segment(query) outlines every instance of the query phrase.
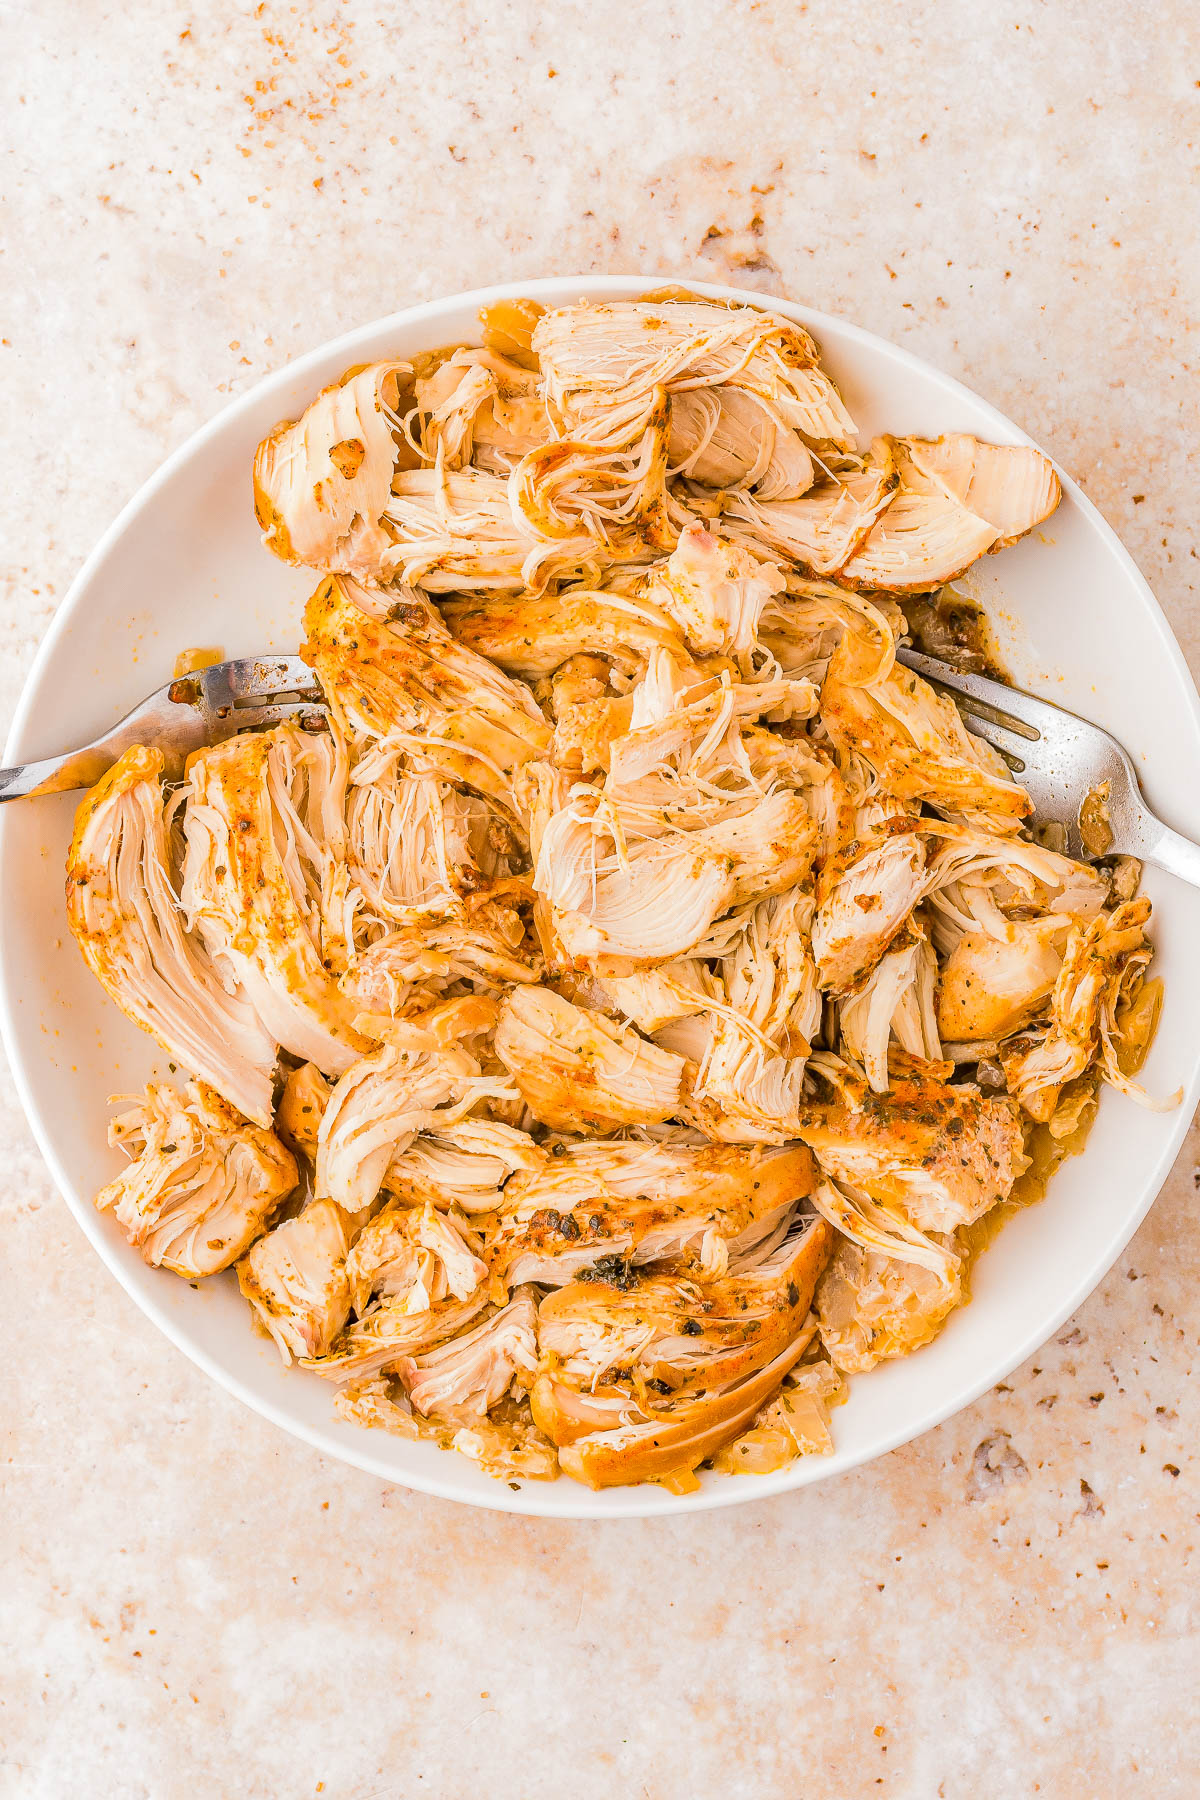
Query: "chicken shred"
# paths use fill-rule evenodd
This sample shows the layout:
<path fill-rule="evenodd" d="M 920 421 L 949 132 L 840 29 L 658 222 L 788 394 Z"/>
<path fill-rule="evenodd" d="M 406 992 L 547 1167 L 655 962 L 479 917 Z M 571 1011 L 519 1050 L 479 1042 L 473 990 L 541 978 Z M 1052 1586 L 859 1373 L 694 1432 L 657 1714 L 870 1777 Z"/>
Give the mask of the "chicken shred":
<path fill-rule="evenodd" d="M 133 1160 L 128 1169 L 95 1197 L 98 1210 L 111 1210 L 129 1241 L 152 1267 L 162 1266 L 186 1278 L 208 1277 L 230 1266 L 263 1234 L 275 1212 L 297 1186 L 299 1175 L 294 1157 L 274 1133 L 250 1123 L 203 1083 L 190 1082 L 181 1090 L 166 1082 L 150 1082 L 141 1099 L 109 1124 L 109 1142 L 126 1150 Z"/>

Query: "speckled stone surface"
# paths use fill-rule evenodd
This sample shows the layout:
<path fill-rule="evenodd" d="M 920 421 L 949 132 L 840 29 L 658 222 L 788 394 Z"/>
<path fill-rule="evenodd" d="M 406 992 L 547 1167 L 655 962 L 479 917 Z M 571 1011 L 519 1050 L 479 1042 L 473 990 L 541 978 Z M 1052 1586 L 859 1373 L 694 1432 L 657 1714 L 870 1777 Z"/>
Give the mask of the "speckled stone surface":
<path fill-rule="evenodd" d="M 1196 1548 L 1197 1150 L 1191 1141 L 1146 1225 L 1074 1322 L 1008 1382 L 933 1434 L 838 1483 L 723 1513 L 624 1526 L 524 1521 L 431 1502 L 321 1459 L 228 1399 L 164 1342 L 106 1275 L 53 1191 L 6 1079 L 0 1089 L 5 1578 L 0 1583 L 0 1794 L 22 1800 L 458 1796 L 772 1800 L 1195 1796 L 1200 1778 Z M 1196 574 L 1198 267 L 1195 206 L 1200 58 L 1190 7 L 915 0 L 905 7 L 820 3 L 421 0 L 107 7 L 96 0 L 0 4 L 3 174 L 0 697 L 7 720 L 42 631 L 91 543 L 142 479 L 227 397 L 301 350 L 402 304 L 503 277 L 594 270 L 733 279 L 847 315 L 957 373 L 1010 413 L 1072 471 L 1126 539 L 1199 668 Z"/>

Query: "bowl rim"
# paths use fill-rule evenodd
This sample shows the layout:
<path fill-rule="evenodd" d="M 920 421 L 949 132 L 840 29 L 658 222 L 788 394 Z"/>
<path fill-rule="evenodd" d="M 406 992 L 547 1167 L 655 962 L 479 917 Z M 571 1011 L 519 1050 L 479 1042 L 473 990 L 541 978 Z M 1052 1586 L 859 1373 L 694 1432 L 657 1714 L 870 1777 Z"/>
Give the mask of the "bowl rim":
<path fill-rule="evenodd" d="M 921 1413 L 861 1449 L 826 1459 L 810 1458 L 749 1482 L 728 1477 L 687 1496 L 641 1487 L 609 1490 L 602 1510 L 589 1490 L 561 1476 L 555 1483 L 524 1483 L 515 1495 L 503 1481 L 488 1482 L 488 1491 L 466 1494 L 451 1475 L 400 1472 L 370 1450 L 371 1433 L 361 1430 L 362 1446 L 301 1420 L 214 1362 L 167 1308 L 126 1279 L 125 1260 L 103 1232 L 89 1198 L 76 1195 L 33 1094 L 18 1041 L 16 985 L 8 933 L 0 921 L 0 1033 L 23 1111 L 59 1192 L 112 1276 L 170 1342 L 230 1394 L 316 1452 L 435 1498 L 526 1516 L 607 1520 L 665 1516 L 752 1503 L 847 1473 L 923 1435 L 978 1399 L 1043 1345 L 1104 1279 L 1149 1211 L 1173 1166 L 1200 1096 L 1200 1043 L 1172 1129 L 1115 1235 L 1077 1276 L 1050 1318 L 1039 1321 L 984 1371 L 954 1386 Z M 82 608 L 94 576 L 171 478 L 229 424 L 336 356 L 347 357 L 365 341 L 394 331 L 400 335 L 449 314 L 508 298 L 620 300 L 679 285 L 704 298 L 730 300 L 778 312 L 821 337 L 823 329 L 878 353 L 985 412 L 997 442 L 1035 444 L 1032 438 L 979 393 L 902 346 L 839 316 L 755 290 L 695 280 L 688 276 L 579 274 L 508 280 L 423 302 L 355 327 L 280 365 L 222 407 L 172 451 L 122 507 L 83 562 L 49 623 L 22 687 L 5 745 L 5 763 L 21 760 L 43 678 L 53 663 L 60 641 Z M 1069 474 L 1055 464 L 1065 493 L 1147 604 L 1147 618 L 1179 682 L 1199 733 L 1200 697 L 1182 650 L 1150 586 L 1114 529 Z M 10 831 L 0 806 L 0 891 L 9 892 Z"/>

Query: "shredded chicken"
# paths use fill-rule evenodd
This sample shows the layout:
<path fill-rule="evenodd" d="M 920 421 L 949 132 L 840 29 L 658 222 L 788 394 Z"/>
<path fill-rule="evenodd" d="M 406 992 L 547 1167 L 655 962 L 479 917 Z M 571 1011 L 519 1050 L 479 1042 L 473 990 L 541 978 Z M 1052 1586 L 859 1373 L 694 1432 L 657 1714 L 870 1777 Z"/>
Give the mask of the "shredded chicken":
<path fill-rule="evenodd" d="M 723 1274 L 740 1259 L 775 1243 L 785 1234 L 798 1203 L 811 1192 L 817 1175 L 812 1155 L 799 1144 L 784 1149 L 632 1140 L 568 1145 L 539 1171 L 515 1176 L 507 1185 L 486 1243 L 495 1282 L 501 1287 L 530 1280 L 559 1286 L 591 1268 L 599 1278 L 627 1279 L 627 1267 L 676 1258 L 706 1277 Z"/>
<path fill-rule="evenodd" d="M 924 1078 L 894 1078 L 889 1093 L 853 1092 L 832 1102 L 810 1102 L 797 1131 L 830 1174 L 895 1208 L 921 1230 L 946 1231 L 970 1222 L 1007 1195 L 1026 1164 L 1017 1109 L 1008 1096 L 985 1097 L 977 1087 Z"/>
<path fill-rule="evenodd" d="M 623 1125 L 661 1122 L 675 1115 L 681 1106 L 684 1060 L 662 1050 L 629 1029 L 622 1030 L 601 1014 L 576 1006 L 549 989 L 514 988 L 503 1003 L 495 1035 L 495 1050 L 534 1115 L 544 1124 L 565 1129 L 610 1129 Z"/>
<path fill-rule="evenodd" d="M 865 458 L 853 459 L 801 497 L 736 496 L 730 511 L 758 538 L 818 575 L 834 575 L 851 586 L 895 593 L 924 593 L 958 577 L 984 553 L 1012 543 L 1042 522 L 1057 505 L 1062 491 L 1049 460 L 1030 447 L 985 445 L 961 433 L 935 441 L 876 439 Z"/>
<path fill-rule="evenodd" d="M 182 825 L 186 842 L 181 897 L 189 928 L 198 934 L 217 967 L 248 994 L 256 1011 L 286 1050 L 330 1073 L 344 1071 L 368 1045 L 352 1024 L 353 1013 L 332 975 L 322 907 L 333 850 L 321 838 L 323 822 L 315 813 L 314 774 L 332 779 L 327 765 L 336 754 L 327 737 L 313 740 L 293 726 L 281 726 L 270 732 L 244 734 L 194 754 L 187 765 L 190 791 Z M 320 758 L 319 772 L 297 766 Z"/>
<path fill-rule="evenodd" d="M 345 579 L 331 579 L 318 588 L 305 608 L 306 658 L 316 670 L 336 718 L 346 732 L 405 747 L 413 757 L 510 805 L 514 772 L 549 745 L 551 732 L 530 691 L 452 637 L 428 603 L 411 593 L 400 598 L 384 620 L 374 616 L 370 594 Z"/>
<path fill-rule="evenodd" d="M 624 445 L 639 437 L 653 413 L 658 393 L 744 391 L 770 403 L 785 426 L 816 442 L 850 443 L 854 426 L 830 380 L 819 368 L 816 347 L 801 327 L 759 308 L 680 302 L 618 302 L 599 305 L 582 304 L 546 314 L 534 329 L 532 343 L 544 376 L 544 392 L 551 415 L 567 432 L 593 444 Z"/>
<path fill-rule="evenodd" d="M 807 1339 L 799 1333 L 779 1355 L 751 1374 L 699 1394 L 634 1402 L 623 1389 L 588 1397 L 549 1376 L 539 1377 L 531 1395 L 534 1419 L 558 1447 L 560 1465 L 568 1474 L 594 1488 L 666 1479 L 692 1469 L 715 1454 L 746 1427 L 781 1384 L 806 1347 Z"/>
<path fill-rule="evenodd" d="M 645 591 L 676 621 L 690 649 L 698 654 L 729 653 L 746 657 L 756 645 L 759 620 L 764 605 L 785 586 L 780 571 L 696 524 L 685 528 L 671 557 Z"/>
<path fill-rule="evenodd" d="M 162 756 L 158 751 L 137 747 L 128 750 L 80 805 L 68 858 L 66 896 L 68 921 L 88 965 L 117 1004 L 178 1060 L 259 1125 L 270 1125 L 277 1042 L 246 990 L 215 966 L 204 945 L 184 928 L 172 876 L 172 862 L 161 787 Z"/>
<path fill-rule="evenodd" d="M 312 1200 L 297 1214 L 257 1241 L 237 1266 L 238 1284 L 259 1322 L 274 1341 L 284 1361 L 325 1355 L 350 1314 L 351 1295 L 345 1262 L 356 1222 L 339 1207 L 329 1200 Z"/>
<path fill-rule="evenodd" d="M 486 1098 L 507 1098 L 515 1091 L 505 1083 L 482 1074 L 479 1062 L 466 1049 L 443 1049 L 418 1028 L 412 1028 L 400 1042 L 388 1042 L 352 1066 L 335 1085 L 319 1129 L 315 1176 L 318 1195 L 335 1199 L 349 1211 L 360 1211 L 375 1200 L 392 1159 L 404 1151 L 419 1133 L 452 1125 Z"/>
<path fill-rule="evenodd" d="M 1150 914 L 1150 902 L 1143 897 L 1121 904 L 1111 912 L 1072 925 L 1052 992 L 1048 1026 L 1029 1044 L 1015 1038 L 1002 1057 L 1009 1090 L 1035 1120 L 1049 1120 L 1065 1084 L 1081 1075 L 1096 1059 L 1105 1078 L 1117 1088 L 1143 1100 L 1147 1098 L 1121 1068 L 1116 1051 L 1118 1005 L 1136 995 L 1151 955 L 1144 933 Z M 1181 1096 L 1176 1093 L 1163 1104 L 1175 1105 Z"/>
<path fill-rule="evenodd" d="M 397 456 L 395 423 L 401 378 L 410 372 L 406 362 L 386 361 L 354 371 L 322 392 L 298 421 L 280 424 L 259 446 L 254 465 L 254 506 L 268 546 L 286 561 L 370 579 L 391 563 L 391 541 L 381 522 L 388 503 Z"/>
<path fill-rule="evenodd" d="M 141 1099 L 110 1123 L 108 1140 L 133 1158 L 128 1169 L 95 1196 L 98 1209 L 112 1211 L 128 1240 L 151 1266 L 162 1266 L 186 1278 L 206 1277 L 228 1267 L 249 1249 L 300 1179 L 294 1158 L 274 1133 L 252 1125 L 203 1083 L 189 1082 L 183 1090 L 165 1082 L 150 1082 Z"/>
<path fill-rule="evenodd" d="M 395 1370 L 407 1389 L 412 1404 L 421 1414 L 450 1419 L 469 1417 L 483 1419 L 507 1393 L 517 1377 L 528 1385 L 536 1370 L 538 1353 L 536 1289 L 527 1286 L 517 1289 L 508 1303 L 479 1325 L 438 1348 L 400 1361 Z"/>
<path fill-rule="evenodd" d="M 865 1372 L 881 1361 L 908 1354 L 930 1342 L 962 1298 L 960 1263 L 949 1238 L 934 1246 L 943 1250 L 942 1264 L 936 1270 L 890 1251 L 874 1251 L 847 1237 L 842 1237 L 819 1284 L 815 1304 L 821 1340 L 835 1366 L 849 1375 Z"/>
<path fill-rule="evenodd" d="M 539 1343 L 547 1365 L 561 1380 L 593 1393 L 619 1369 L 620 1378 L 646 1391 L 654 1382 L 676 1394 L 725 1383 L 761 1367 L 793 1341 L 808 1314 L 816 1281 L 828 1257 L 834 1235 L 824 1221 L 810 1214 L 771 1252 L 746 1268 L 708 1281 L 668 1274 L 619 1281 L 577 1280 L 549 1293 L 539 1308 Z"/>
<path fill-rule="evenodd" d="M 470 1299 L 488 1277 L 488 1268 L 477 1253 L 478 1246 L 465 1222 L 438 1211 L 428 1199 L 422 1208 L 390 1204 L 372 1217 L 357 1235 L 345 1260 L 353 1309 L 362 1317 L 375 1297 L 395 1299 L 404 1315 L 426 1312 L 449 1296 L 461 1301 Z"/>
<path fill-rule="evenodd" d="M 317 573 L 301 648 L 328 700 L 325 720 L 251 730 L 195 754 L 172 789 L 157 751 L 131 748 L 80 807 L 68 868 L 68 918 L 86 959 L 110 995 L 183 1069 L 178 1087 L 158 1080 L 111 1127 L 131 1166 L 96 1197 L 148 1262 L 194 1279 L 228 1268 L 278 1352 L 335 1384 L 340 1419 L 459 1451 L 496 1478 L 698 1486 L 698 1469 L 759 1474 L 832 1449 L 843 1378 L 925 1345 L 967 1295 L 974 1222 L 1012 1197 L 1042 1132 L 1077 1147 L 1104 1083 L 1153 1106 L 1134 1079 L 1158 1012 L 1136 864 L 1083 864 L 1045 846 L 1020 780 L 943 695 L 897 660 L 900 645 L 957 602 L 941 585 L 1039 526 L 1061 498 L 1053 466 L 1031 446 L 884 435 L 864 446 L 809 334 L 768 308 L 670 294 L 630 303 L 485 307 L 478 343 L 352 370 L 263 440 L 254 462 L 254 504 L 270 550 Z"/>

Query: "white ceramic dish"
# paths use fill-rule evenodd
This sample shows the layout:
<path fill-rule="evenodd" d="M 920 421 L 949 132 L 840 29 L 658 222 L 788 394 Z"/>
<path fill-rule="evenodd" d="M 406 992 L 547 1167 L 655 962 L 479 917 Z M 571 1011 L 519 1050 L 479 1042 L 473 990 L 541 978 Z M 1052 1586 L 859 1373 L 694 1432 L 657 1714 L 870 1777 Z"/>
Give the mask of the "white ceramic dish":
<path fill-rule="evenodd" d="M 145 1266 L 91 1199 L 121 1161 L 106 1145 L 107 1096 L 137 1089 L 166 1059 L 106 999 L 77 954 L 63 915 L 63 867 L 76 797 L 62 796 L 0 809 L 0 1021 L 22 1099 L 55 1180 L 104 1263 L 167 1337 L 234 1395 L 324 1453 L 429 1494 L 522 1513 L 605 1518 L 656 1515 L 750 1501 L 809 1484 L 867 1461 L 937 1424 L 1003 1378 L 1057 1328 L 1105 1274 L 1144 1215 L 1171 1167 L 1200 1090 L 1200 894 L 1151 869 L 1144 884 L 1155 904 L 1156 971 L 1166 980 L 1166 1006 L 1144 1079 L 1154 1091 L 1186 1088 L 1179 1110 L 1157 1116 L 1107 1092 L 1085 1154 L 1061 1168 L 1045 1201 L 1012 1221 L 976 1267 L 973 1298 L 928 1349 L 853 1380 L 849 1403 L 835 1414 L 836 1453 L 762 1478 L 704 1476 L 701 1492 L 679 1499 L 651 1486 L 592 1493 L 568 1480 L 513 1488 L 484 1476 L 463 1458 L 336 1421 L 326 1383 L 280 1364 L 272 1345 L 252 1333 L 248 1311 L 229 1276 L 196 1287 Z M 9 763 L 83 742 L 170 675 L 175 654 L 188 644 L 221 645 L 229 656 L 297 646 L 300 609 L 316 578 L 285 567 L 261 547 L 249 497 L 251 456 L 260 437 L 351 364 L 477 338 L 477 307 L 506 293 L 530 294 L 545 303 L 633 296 L 661 284 L 661 277 L 580 277 L 516 284 L 422 305 L 356 331 L 273 374 L 202 429 L 163 466 L 107 531 L 59 610 L 28 679 L 6 749 Z M 1113 532 L 1065 475 L 1063 504 L 1042 533 L 980 566 L 974 590 L 998 621 L 1013 676 L 1107 725 L 1140 760 L 1149 802 L 1176 827 L 1200 837 L 1200 703 L 1181 654 L 1152 595 Z M 900 349 L 836 319 L 770 300 L 813 331 L 862 431 L 973 432 L 998 443 L 1028 441 L 1012 423 L 971 392 Z M 761 303 L 761 296 L 705 285 L 699 292 Z"/>

